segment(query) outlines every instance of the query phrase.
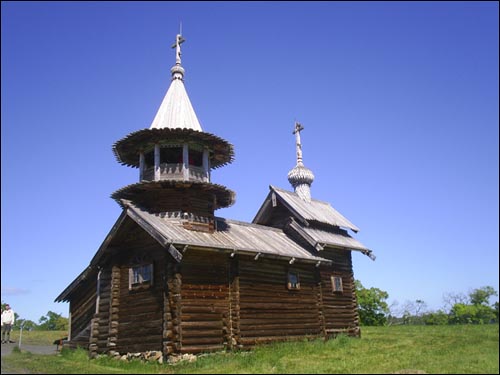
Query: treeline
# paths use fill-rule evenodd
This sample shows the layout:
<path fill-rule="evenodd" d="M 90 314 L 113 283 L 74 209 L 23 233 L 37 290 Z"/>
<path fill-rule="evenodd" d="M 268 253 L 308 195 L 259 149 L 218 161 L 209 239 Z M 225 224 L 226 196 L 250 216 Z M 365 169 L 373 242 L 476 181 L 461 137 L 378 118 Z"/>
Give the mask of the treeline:
<path fill-rule="evenodd" d="M 457 294 L 450 293 L 444 295 L 444 307 L 436 311 L 429 311 L 424 300 L 406 301 L 402 307 L 396 302 L 389 306 L 387 302 L 389 294 L 378 288 L 366 288 L 356 279 L 356 288 L 360 321 L 361 325 L 370 326 L 399 324 L 418 325 L 477 324 L 499 323 L 499 301 L 489 305 L 490 298 L 499 294 L 491 285 L 475 289 L 466 294 L 461 293 Z"/>
<path fill-rule="evenodd" d="M 31 320 L 24 319 L 16 312 L 14 312 L 15 318 L 15 322 L 12 329 L 20 329 L 21 327 L 25 330 L 68 330 L 69 326 L 69 319 L 64 317 L 60 314 L 50 311 L 49 310 L 47 314 L 39 318 L 38 323 L 36 323 Z M 2 300 L 1 306 L 2 312 L 5 308 L 5 304 Z"/>

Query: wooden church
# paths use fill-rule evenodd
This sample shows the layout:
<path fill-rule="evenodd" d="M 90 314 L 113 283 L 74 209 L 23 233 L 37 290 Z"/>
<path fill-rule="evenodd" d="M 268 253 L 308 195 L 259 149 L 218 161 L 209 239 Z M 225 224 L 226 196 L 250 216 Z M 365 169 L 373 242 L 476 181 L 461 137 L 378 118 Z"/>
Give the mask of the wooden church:
<path fill-rule="evenodd" d="M 351 256 L 352 251 L 358 251 L 373 258 L 372 252 L 348 233 L 359 229 L 327 203 L 311 198 L 310 188 L 315 175 L 303 165 L 300 136 L 301 124 L 295 124 L 297 164 L 287 175 L 294 192 L 272 186 L 251 224 L 214 216 L 214 210 L 234 204 L 235 192 L 211 182 L 211 170 L 233 162 L 234 146 L 217 136 L 203 131 L 185 89 L 180 47 L 184 39 L 178 34 L 175 42 L 176 62 L 171 70 L 172 82 L 150 127 L 132 133 L 113 144 L 113 150 L 120 164 L 139 168 L 139 182 L 120 189 L 111 195 L 124 209 L 86 269 L 56 298 L 56 302 L 69 302 L 70 322 L 69 345 L 87 347 L 91 354 L 161 351 L 164 355 L 246 348 L 273 341 L 334 336 L 341 332 L 357 337 L 360 333 Z"/>

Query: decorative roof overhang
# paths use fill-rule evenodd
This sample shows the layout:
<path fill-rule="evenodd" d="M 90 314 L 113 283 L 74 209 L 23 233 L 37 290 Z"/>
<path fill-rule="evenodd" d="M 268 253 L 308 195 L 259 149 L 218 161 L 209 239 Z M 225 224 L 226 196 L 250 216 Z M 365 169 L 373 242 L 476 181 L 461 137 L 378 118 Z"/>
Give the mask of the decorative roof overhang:
<path fill-rule="evenodd" d="M 221 185 L 210 183 L 195 181 L 171 180 L 162 180 L 158 181 L 144 181 L 139 183 L 128 185 L 114 192 L 111 196 L 114 199 L 124 208 L 123 200 L 134 202 L 135 205 L 149 207 L 154 207 L 154 212 L 161 212 L 165 210 L 162 197 L 165 197 L 165 204 L 170 205 L 171 198 L 173 193 L 180 193 L 198 195 L 207 194 L 215 196 L 215 204 L 213 208 L 216 209 L 231 206 L 235 201 L 235 193 Z"/>
<path fill-rule="evenodd" d="M 185 128 L 168 128 L 154 129 L 144 129 L 133 132 L 113 144 L 113 151 L 118 162 L 124 165 L 135 167 L 139 167 L 139 150 L 146 151 L 154 149 L 154 144 L 173 144 L 194 143 L 201 144 L 208 147 L 212 152 L 210 158 L 210 164 L 211 168 L 218 168 L 234 161 L 234 149 L 233 145 L 221 138 L 212 134 L 191 129 Z"/>
<path fill-rule="evenodd" d="M 342 230 L 336 230 L 333 228 L 328 229 L 326 228 L 313 228 L 302 225 L 297 222 L 291 217 L 284 229 L 285 232 L 298 235 L 299 237 L 303 239 L 318 251 L 324 250 L 328 248 L 359 251 L 373 259 L 375 258 L 372 251 L 357 240 L 352 237 L 346 232 Z"/>

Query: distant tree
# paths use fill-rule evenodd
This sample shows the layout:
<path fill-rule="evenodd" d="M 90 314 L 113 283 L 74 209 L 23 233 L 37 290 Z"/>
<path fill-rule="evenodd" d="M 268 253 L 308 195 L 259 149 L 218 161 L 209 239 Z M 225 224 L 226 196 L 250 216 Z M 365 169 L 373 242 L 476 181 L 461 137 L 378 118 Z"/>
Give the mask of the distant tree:
<path fill-rule="evenodd" d="M 484 324 L 489 323 L 495 320 L 495 314 L 494 309 L 489 306 L 485 305 L 459 304 L 455 304 L 451 311 L 451 317 L 450 322 L 457 324 Z"/>
<path fill-rule="evenodd" d="M 355 280 L 355 284 L 358 303 L 358 308 L 361 325 L 370 326 L 376 326 L 385 325 L 387 322 L 387 317 L 389 313 L 389 309 L 386 301 L 389 296 L 388 293 L 377 288 L 366 289 L 359 280 Z"/>
<path fill-rule="evenodd" d="M 38 327 L 36 323 L 30 320 L 22 319 L 17 319 L 14 326 L 15 329 L 20 329 L 21 325 L 23 328 L 23 330 L 33 330 L 37 328 Z"/>
<path fill-rule="evenodd" d="M 422 320 L 425 325 L 445 325 L 449 324 L 449 317 L 447 313 L 442 310 L 439 310 L 435 312 L 429 312 L 422 315 Z"/>
<path fill-rule="evenodd" d="M 499 303 L 497 300 L 493 305 L 494 312 L 496 317 L 496 321 L 498 324 L 499 320 Z"/>
<path fill-rule="evenodd" d="M 403 324 L 424 324 L 422 317 L 427 308 L 427 304 L 422 299 L 418 299 L 414 301 L 406 301 L 402 308 L 402 316 Z"/>
<path fill-rule="evenodd" d="M 498 321 L 498 315 L 495 309 L 495 305 L 491 306 L 489 304 L 490 297 L 498 295 L 496 290 L 490 286 L 486 286 L 472 290 L 469 294 L 468 303 L 455 303 L 450 312 L 450 322 L 457 324 L 484 324 Z"/>
<path fill-rule="evenodd" d="M 69 320 L 61 315 L 51 311 L 48 311 L 48 313 L 40 318 L 38 327 L 42 330 L 67 330 L 69 325 Z"/>
<path fill-rule="evenodd" d="M 469 293 L 470 303 L 473 305 L 489 305 L 489 301 L 490 297 L 494 296 L 498 296 L 498 294 L 494 288 L 490 286 L 487 286 L 476 289 Z"/>
<path fill-rule="evenodd" d="M 453 307 L 455 304 L 459 303 L 464 304 L 468 304 L 469 300 L 468 296 L 463 293 L 446 293 L 444 294 L 443 295 L 443 299 L 445 311 L 450 311 Z"/>

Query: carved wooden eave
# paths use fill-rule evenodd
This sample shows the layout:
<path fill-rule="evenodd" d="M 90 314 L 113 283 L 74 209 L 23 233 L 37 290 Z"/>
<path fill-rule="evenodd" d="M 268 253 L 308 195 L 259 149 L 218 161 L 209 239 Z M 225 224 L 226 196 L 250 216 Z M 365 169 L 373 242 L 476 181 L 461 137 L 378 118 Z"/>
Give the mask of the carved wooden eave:
<path fill-rule="evenodd" d="M 139 206 L 146 206 L 157 212 L 165 211 L 168 206 L 176 195 L 180 196 L 189 194 L 194 196 L 211 195 L 215 198 L 213 210 L 220 208 L 231 206 L 235 201 L 236 194 L 231 190 L 221 185 L 210 183 L 195 181 L 169 180 L 162 180 L 158 181 L 144 181 L 126 186 L 114 192 L 111 196 L 114 199 L 124 208 L 122 200 L 128 200 Z"/>
<path fill-rule="evenodd" d="M 113 144 L 113 152 L 118 162 L 123 165 L 139 168 L 139 151 L 147 152 L 149 150 L 153 150 L 156 143 L 160 145 L 191 143 L 201 144 L 207 147 L 211 150 L 210 161 L 210 165 L 212 169 L 221 167 L 234 161 L 234 146 L 222 138 L 209 133 L 185 128 L 164 128 L 160 129 L 144 129 L 133 132 Z"/>

